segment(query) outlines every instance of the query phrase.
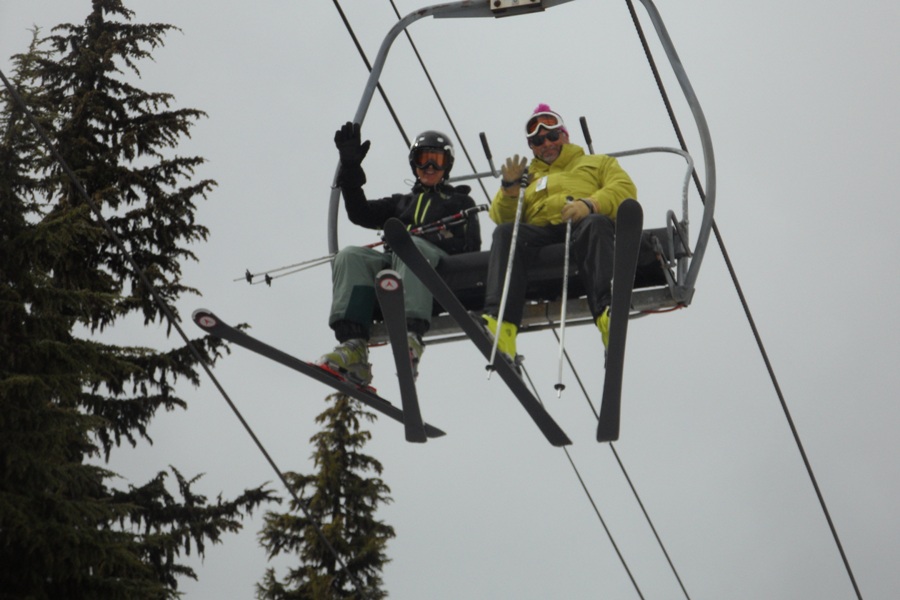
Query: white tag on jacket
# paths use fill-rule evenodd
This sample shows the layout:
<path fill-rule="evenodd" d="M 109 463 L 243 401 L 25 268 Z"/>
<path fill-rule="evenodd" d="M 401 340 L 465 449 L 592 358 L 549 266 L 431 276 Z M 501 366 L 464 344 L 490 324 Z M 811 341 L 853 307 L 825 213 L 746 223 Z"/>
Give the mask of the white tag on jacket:
<path fill-rule="evenodd" d="M 548 177 L 544 176 L 537 182 L 536 186 L 535 191 L 539 192 L 547 188 L 547 181 Z"/>

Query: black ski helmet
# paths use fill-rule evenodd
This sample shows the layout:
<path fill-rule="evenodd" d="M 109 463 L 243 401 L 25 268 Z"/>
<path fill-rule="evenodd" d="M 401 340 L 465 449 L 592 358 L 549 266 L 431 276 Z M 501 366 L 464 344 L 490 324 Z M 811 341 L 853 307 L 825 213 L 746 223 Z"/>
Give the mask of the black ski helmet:
<path fill-rule="evenodd" d="M 453 144 L 448 136 L 438 131 L 429 130 L 421 133 L 417 136 L 411 146 L 408 157 L 410 166 L 415 176 L 416 174 L 415 155 L 418 150 L 428 148 L 443 151 L 447 158 L 447 163 L 444 169 L 442 180 L 448 177 L 453 166 L 455 157 Z"/>

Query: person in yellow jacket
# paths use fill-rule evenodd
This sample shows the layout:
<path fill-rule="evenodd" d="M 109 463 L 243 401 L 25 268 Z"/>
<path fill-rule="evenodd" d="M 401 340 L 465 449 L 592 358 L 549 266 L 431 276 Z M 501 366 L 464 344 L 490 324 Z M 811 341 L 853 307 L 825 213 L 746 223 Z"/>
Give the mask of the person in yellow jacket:
<path fill-rule="evenodd" d="M 488 270 L 484 321 L 493 335 L 499 335 L 498 350 L 514 362 L 516 354 L 515 339 L 522 319 L 528 273 L 540 247 L 565 241 L 567 221 L 572 223 L 570 253 L 586 291 L 589 308 L 602 335 L 604 346 L 608 343 L 609 311 L 614 254 L 615 219 L 618 207 L 626 198 L 638 199 L 634 183 L 615 158 L 603 155 L 588 155 L 579 145 L 571 144 L 563 119 L 545 104 L 540 104 L 526 123 L 527 140 L 534 157 L 530 163 L 517 155 L 507 159 L 501 169 L 501 188 L 493 198 L 489 215 L 497 225 L 494 232 Z M 527 167 L 528 177 L 502 321 L 497 323 L 504 285 L 522 177 Z"/>

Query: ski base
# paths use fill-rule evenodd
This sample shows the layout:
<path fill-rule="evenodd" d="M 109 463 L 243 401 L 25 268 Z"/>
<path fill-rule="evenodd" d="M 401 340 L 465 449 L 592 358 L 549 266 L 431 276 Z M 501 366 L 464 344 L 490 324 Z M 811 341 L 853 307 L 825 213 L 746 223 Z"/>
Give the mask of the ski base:
<path fill-rule="evenodd" d="M 340 375 L 318 365 L 301 360 L 267 344 L 227 324 L 207 309 L 199 309 L 193 312 L 193 320 L 202 329 L 211 335 L 231 342 L 310 377 L 333 388 L 338 392 L 350 396 L 386 416 L 401 423 L 405 423 L 403 411 L 375 393 L 374 388 L 360 386 L 347 380 Z M 424 422 L 423 427 L 426 437 L 433 438 L 444 436 L 445 432 Z"/>
<path fill-rule="evenodd" d="M 387 243 L 451 316 L 486 358 L 489 361 L 493 345 L 490 336 L 465 308 L 446 283 L 428 262 L 412 241 L 405 226 L 401 221 L 391 218 L 384 224 L 384 236 Z M 570 445 L 571 441 L 538 400 L 518 374 L 514 366 L 498 353 L 492 368 L 497 372 L 550 443 L 555 446 Z"/>
<path fill-rule="evenodd" d="M 398 272 L 386 268 L 377 274 L 375 289 L 387 330 L 396 368 L 402 403 L 406 441 L 421 443 L 427 441 L 420 409 L 410 357 L 407 336 L 403 282 Z"/>
<path fill-rule="evenodd" d="M 643 215 L 641 206 L 637 201 L 629 199 L 622 202 L 617 211 L 615 248 L 609 335 L 603 391 L 597 433 L 597 442 L 609 442 L 619 439 L 621 407 L 621 397 L 627 329 L 634 281 L 643 225 Z"/>

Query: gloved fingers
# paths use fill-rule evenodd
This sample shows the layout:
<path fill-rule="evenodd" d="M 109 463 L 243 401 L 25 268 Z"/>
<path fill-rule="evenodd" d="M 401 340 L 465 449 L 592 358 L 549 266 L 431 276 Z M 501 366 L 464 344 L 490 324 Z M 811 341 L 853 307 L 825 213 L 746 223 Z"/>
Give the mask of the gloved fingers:
<path fill-rule="evenodd" d="M 583 202 L 576 201 L 574 202 L 568 202 L 561 208 L 561 217 L 563 221 L 572 221 L 574 224 L 578 222 L 589 214 L 589 210 Z"/>
<path fill-rule="evenodd" d="M 335 134 L 335 144 L 339 152 L 341 161 L 346 166 L 356 164 L 360 164 L 365 157 L 370 147 L 369 139 L 362 143 L 360 133 L 361 129 L 358 123 L 346 122 Z"/>
<path fill-rule="evenodd" d="M 512 157 L 507 158 L 504 165 L 501 166 L 501 173 L 505 181 L 514 181 L 519 180 L 526 168 L 527 164 L 527 159 L 523 157 L 521 159 L 517 154 Z"/>
<path fill-rule="evenodd" d="M 506 158 L 506 166 L 508 170 L 512 173 L 520 175 L 525 169 L 527 165 L 527 161 L 524 157 L 520 158 L 517 154 L 512 157 Z"/>
<path fill-rule="evenodd" d="M 334 142 L 339 145 L 347 144 L 360 139 L 360 125 L 356 123 L 348 122 L 335 132 Z"/>
<path fill-rule="evenodd" d="M 334 139 L 335 143 L 339 144 L 346 140 L 352 133 L 352 122 L 348 122 L 343 125 L 335 132 Z"/>

